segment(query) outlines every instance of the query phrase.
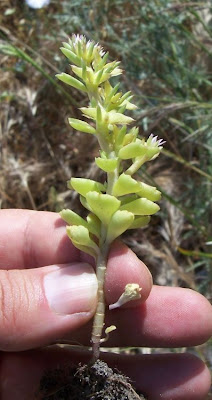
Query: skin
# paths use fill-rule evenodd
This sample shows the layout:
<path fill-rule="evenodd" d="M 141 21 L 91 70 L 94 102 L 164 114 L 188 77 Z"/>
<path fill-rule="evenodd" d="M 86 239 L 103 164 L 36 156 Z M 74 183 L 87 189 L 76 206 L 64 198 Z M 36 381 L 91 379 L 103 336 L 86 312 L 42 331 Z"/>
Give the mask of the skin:
<path fill-rule="evenodd" d="M 60 315 L 52 311 L 46 298 L 44 290 L 44 278 L 56 268 L 62 269 L 71 263 L 72 267 L 92 272 L 92 259 L 81 253 L 73 247 L 66 234 L 65 225 L 57 214 L 24 210 L 0 210 L 0 373 L 0 391 L 2 400 L 9 400 L 13 398 L 24 400 L 32 399 L 38 388 L 40 379 L 46 369 L 80 361 L 87 362 L 91 355 L 85 350 L 79 350 L 68 347 L 60 348 L 54 345 L 45 347 L 47 345 L 65 341 L 89 345 L 92 318 L 96 305 L 96 297 L 84 306 L 84 312 L 77 312 L 71 315 Z M 116 242 L 110 251 L 105 288 L 106 300 L 109 305 L 118 299 L 127 283 L 138 283 L 142 288 L 142 298 L 119 309 L 109 312 L 106 319 L 106 327 L 114 323 L 118 329 L 111 333 L 107 346 L 185 347 L 198 345 L 207 341 L 212 333 L 212 308 L 209 302 L 201 295 L 189 289 L 152 286 L 152 278 L 147 268 L 136 256 L 133 252 L 120 242 Z M 210 375 L 208 369 L 201 360 L 190 354 L 178 354 L 122 355 L 102 353 L 102 357 L 109 365 L 117 367 L 131 378 L 137 388 L 143 391 L 150 400 L 164 399 L 169 400 L 204 400 L 210 388 Z"/>

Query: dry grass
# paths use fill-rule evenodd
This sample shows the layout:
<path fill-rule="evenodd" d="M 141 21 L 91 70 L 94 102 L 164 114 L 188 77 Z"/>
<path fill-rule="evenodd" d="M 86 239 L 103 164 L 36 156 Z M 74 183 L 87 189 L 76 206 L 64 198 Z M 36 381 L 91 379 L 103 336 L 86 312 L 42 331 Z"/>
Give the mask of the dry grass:
<path fill-rule="evenodd" d="M 142 135 L 146 136 L 153 131 L 167 141 L 164 153 L 153 165 L 141 171 L 140 179 L 155 184 L 163 193 L 160 215 L 153 217 L 150 228 L 127 234 L 123 238 L 149 266 L 153 274 L 155 282 L 162 285 L 181 286 L 194 288 L 210 298 L 212 275 L 211 267 L 212 249 L 212 232 L 211 225 L 212 171 L 211 64 L 212 44 L 210 2 L 187 1 L 169 2 L 162 0 L 145 2 L 138 0 L 132 2 L 123 0 L 101 1 L 52 1 L 48 9 L 31 10 L 21 2 L 13 0 L 2 1 L 0 7 L 0 64 L 1 68 L 0 87 L 0 202 L 2 208 L 24 208 L 57 211 L 65 206 L 80 210 L 77 197 L 66 188 L 66 181 L 72 176 L 83 176 L 103 180 L 93 161 L 98 152 L 95 138 L 71 131 L 67 123 L 67 116 L 79 116 L 78 108 L 85 100 L 83 96 L 58 84 L 54 78 L 56 72 L 69 68 L 58 52 L 66 33 L 83 33 L 89 38 L 99 41 L 110 53 L 112 57 L 121 60 L 126 71 L 122 83 L 124 90 L 131 90 L 135 95 L 135 101 L 141 109 L 134 114 Z M 201 348 L 202 356 L 207 359 L 207 352 Z"/>

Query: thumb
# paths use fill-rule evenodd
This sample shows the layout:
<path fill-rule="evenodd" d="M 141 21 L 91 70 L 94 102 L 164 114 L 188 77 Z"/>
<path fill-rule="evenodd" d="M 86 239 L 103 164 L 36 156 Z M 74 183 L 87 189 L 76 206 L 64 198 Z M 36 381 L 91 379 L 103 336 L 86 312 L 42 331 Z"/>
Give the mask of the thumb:
<path fill-rule="evenodd" d="M 88 321 L 93 316 L 96 307 L 97 287 L 97 282 L 96 275 L 92 267 L 86 263 L 71 263 L 73 264 L 54 265 L 36 269 L 0 271 L 0 350 L 7 351 L 19 351 L 48 344 L 64 336 L 65 333 L 72 331 Z"/>

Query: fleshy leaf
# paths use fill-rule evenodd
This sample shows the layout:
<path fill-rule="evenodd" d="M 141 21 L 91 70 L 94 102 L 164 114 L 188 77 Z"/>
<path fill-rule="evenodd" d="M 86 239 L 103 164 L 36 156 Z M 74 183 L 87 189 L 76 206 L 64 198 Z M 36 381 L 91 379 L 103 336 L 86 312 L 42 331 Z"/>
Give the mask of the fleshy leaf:
<path fill-rule="evenodd" d="M 121 202 L 113 196 L 107 194 L 103 194 L 93 191 L 91 191 L 87 193 L 86 198 L 87 202 L 91 209 L 94 214 L 107 226 L 113 214 L 119 209 Z"/>
<path fill-rule="evenodd" d="M 100 183 L 93 180 L 82 178 L 71 178 L 71 179 L 68 183 L 68 187 L 75 190 L 80 194 L 85 197 L 88 192 L 93 191 L 99 192 L 101 191 L 105 191 L 105 189 L 104 185 Z"/>
<path fill-rule="evenodd" d="M 70 75 L 65 73 L 60 73 L 62 74 L 56 74 L 56 77 L 63 82 L 79 90 L 81 90 L 85 92 L 87 92 L 87 90 L 84 84 L 75 78 Z"/>
<path fill-rule="evenodd" d="M 81 195 L 80 196 L 80 201 L 84 208 L 85 208 L 89 211 L 92 212 L 91 208 L 88 203 L 87 204 L 86 198 Z"/>
<path fill-rule="evenodd" d="M 69 48 L 61 47 L 60 49 L 65 56 L 73 63 L 79 66 L 81 65 L 81 61 L 79 57 L 70 50 Z"/>
<path fill-rule="evenodd" d="M 96 119 L 96 116 L 97 112 L 95 107 L 81 107 L 80 109 L 83 114 L 87 117 L 92 119 Z"/>
<path fill-rule="evenodd" d="M 98 247 L 94 241 L 90 238 L 88 229 L 85 227 L 81 225 L 77 226 L 73 225 L 75 226 L 68 226 L 67 229 L 67 233 L 69 237 L 75 246 L 76 245 L 84 246 L 90 248 L 92 248 L 97 254 L 98 252 Z"/>
<path fill-rule="evenodd" d="M 147 226 L 150 221 L 150 216 L 138 216 L 140 217 L 135 217 L 134 221 L 132 223 L 129 227 L 128 229 L 135 229 L 142 228 L 146 226 Z"/>
<path fill-rule="evenodd" d="M 135 120 L 132 118 L 117 112 L 111 111 L 108 114 L 108 122 L 111 124 L 129 124 Z"/>
<path fill-rule="evenodd" d="M 107 112 L 102 106 L 101 108 L 101 121 L 105 121 L 109 124 L 113 125 L 114 124 L 130 124 L 133 120 L 134 122 L 133 118 L 129 117 L 117 112 L 113 111 L 114 110 Z M 97 120 L 97 109 L 94 107 L 82 107 L 80 109 L 85 116 L 92 119 Z"/>
<path fill-rule="evenodd" d="M 141 190 L 138 192 L 137 193 L 140 197 L 144 197 L 148 199 L 148 200 L 155 201 L 159 201 L 161 197 L 161 192 L 154 187 L 142 182 L 140 182 L 140 186 Z"/>
<path fill-rule="evenodd" d="M 84 121 L 78 120 L 80 119 L 69 118 L 68 120 L 70 125 L 75 129 L 82 132 L 93 134 L 97 133 L 96 132 L 95 128 L 91 126 L 91 125 Z"/>
<path fill-rule="evenodd" d="M 133 194 L 124 196 L 120 199 L 121 203 L 121 205 L 128 204 L 128 203 L 133 201 L 137 199 L 138 198 L 137 194 Z"/>
<path fill-rule="evenodd" d="M 71 65 L 72 70 L 75 74 L 76 75 L 80 78 L 82 79 L 82 68 L 78 67 L 74 65 Z"/>
<path fill-rule="evenodd" d="M 120 209 L 129 211 L 135 214 L 136 215 L 151 215 L 157 212 L 160 208 L 158 205 L 151 201 L 145 198 L 140 198 L 128 203 L 121 206 Z"/>
<path fill-rule="evenodd" d="M 134 158 L 146 155 L 148 149 L 147 148 L 138 138 L 136 141 L 125 146 L 119 150 L 119 154 L 118 154 L 121 159 L 127 159 Z"/>
<path fill-rule="evenodd" d="M 124 138 L 126 134 L 127 129 L 125 124 L 121 129 L 116 126 L 114 126 L 114 132 L 115 142 L 115 146 L 116 150 L 120 148 L 123 144 Z"/>
<path fill-rule="evenodd" d="M 134 218 L 134 217 L 133 213 L 126 211 L 122 211 L 118 210 L 113 214 L 108 226 L 108 229 L 106 241 L 110 244 L 114 239 L 118 237 L 129 228 L 133 222 Z"/>
<path fill-rule="evenodd" d="M 106 172 L 112 172 L 116 169 L 118 162 L 118 158 L 110 159 L 104 159 L 100 157 L 96 158 L 95 157 L 95 162 L 97 166 L 101 169 Z"/>
<path fill-rule="evenodd" d="M 118 179 L 114 185 L 112 195 L 116 196 L 120 196 L 132 193 L 135 193 L 141 190 L 139 183 L 129 175 L 127 175 L 123 173 L 123 174 L 120 175 Z"/>
<path fill-rule="evenodd" d="M 99 238 L 100 236 L 101 227 L 101 223 L 98 217 L 92 213 L 89 213 L 87 217 L 88 228 L 91 233 L 92 233 Z"/>
<path fill-rule="evenodd" d="M 72 242 L 75 247 L 81 251 L 90 255 L 96 260 L 97 256 L 97 253 L 93 248 L 81 245 L 76 243 L 71 239 Z"/>
<path fill-rule="evenodd" d="M 134 110 L 139 108 L 134 104 L 127 100 L 126 100 L 121 104 L 123 105 L 127 108 L 126 109 L 130 110 Z"/>
<path fill-rule="evenodd" d="M 80 216 L 76 213 L 69 209 L 64 209 L 59 213 L 61 217 L 64 221 L 70 225 L 81 225 L 87 228 L 88 228 L 88 223 Z"/>

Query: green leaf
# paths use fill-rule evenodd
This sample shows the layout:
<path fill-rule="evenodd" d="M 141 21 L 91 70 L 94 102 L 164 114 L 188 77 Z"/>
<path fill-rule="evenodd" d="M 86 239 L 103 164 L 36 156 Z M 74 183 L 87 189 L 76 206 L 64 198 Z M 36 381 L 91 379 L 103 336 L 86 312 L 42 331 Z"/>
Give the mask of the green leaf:
<path fill-rule="evenodd" d="M 96 251 L 93 248 L 81 245 L 77 243 L 76 243 L 71 239 L 72 242 L 75 247 L 81 251 L 90 255 L 93 257 L 94 257 L 95 261 L 97 259 L 97 255 L 98 255 Z"/>
<path fill-rule="evenodd" d="M 134 104 L 127 100 L 126 100 L 120 105 L 124 106 L 123 105 L 125 106 L 127 110 L 134 110 L 139 108 Z"/>
<path fill-rule="evenodd" d="M 106 241 L 110 244 L 114 239 L 118 237 L 130 227 L 133 222 L 134 218 L 134 217 L 133 213 L 126 211 L 122 211 L 118 210 L 113 214 L 108 226 L 107 236 Z"/>
<path fill-rule="evenodd" d="M 63 82 L 73 87 L 78 89 L 79 90 L 83 90 L 81 91 L 87 92 L 87 90 L 84 84 L 75 78 L 70 75 L 65 73 L 60 73 L 62 74 L 56 74 L 56 77 Z"/>
<path fill-rule="evenodd" d="M 67 229 L 67 233 L 73 244 L 77 247 L 76 245 L 84 246 L 92 249 L 96 252 L 94 253 L 98 253 L 98 249 L 99 249 L 95 242 L 90 238 L 88 229 L 85 227 L 80 225 L 78 226 L 73 225 L 75 226 L 68 226 Z"/>
<path fill-rule="evenodd" d="M 68 187 L 75 190 L 80 194 L 85 197 L 88 192 L 93 191 L 99 192 L 104 191 L 105 191 L 105 189 L 104 185 L 100 183 L 93 180 L 82 178 L 71 178 L 71 179 L 68 183 Z"/>
<path fill-rule="evenodd" d="M 99 85 L 104 71 L 103 70 L 102 68 L 100 71 L 99 69 L 99 71 L 95 73 L 94 77 L 94 81 L 95 85 L 99 86 L 97 85 Z"/>
<path fill-rule="evenodd" d="M 101 111 L 101 121 L 106 122 L 109 124 L 113 125 L 114 124 L 130 124 L 133 120 L 134 122 L 133 118 L 126 116 L 120 113 L 115 112 L 114 110 L 107 112 L 103 107 L 99 107 Z M 80 109 L 85 116 L 92 119 L 97 120 L 97 108 L 93 107 L 82 107 Z"/>
<path fill-rule="evenodd" d="M 129 194 L 131 195 L 122 196 L 124 197 L 120 198 L 121 204 L 122 205 L 124 205 L 137 199 L 138 199 L 138 198 L 137 194 Z"/>
<path fill-rule="evenodd" d="M 79 225 L 83 226 L 89 230 L 89 232 L 93 234 L 99 238 L 100 234 L 100 229 L 101 227 L 99 219 L 93 214 L 91 212 L 87 217 L 87 222 L 80 216 L 76 213 L 71 210 L 67 209 L 64 209 L 59 213 L 61 217 L 67 224 L 79 226 Z"/>
<path fill-rule="evenodd" d="M 97 112 L 95 107 L 81 107 L 80 109 L 83 114 L 87 117 L 92 119 L 96 119 L 96 116 Z"/>
<path fill-rule="evenodd" d="M 161 192 L 154 187 L 149 185 L 145 183 L 140 182 L 140 187 L 142 189 L 138 192 L 137 193 L 140 197 L 144 197 L 148 199 L 148 200 L 155 201 L 159 201 L 161 197 Z"/>
<path fill-rule="evenodd" d="M 128 229 L 135 229 L 142 228 L 146 226 L 147 226 L 150 221 L 150 216 L 138 216 L 140 217 L 135 217 L 134 221 L 132 223 Z"/>
<path fill-rule="evenodd" d="M 72 65 L 71 66 L 72 70 L 75 74 L 76 75 L 80 78 L 82 79 L 82 68 Z"/>
<path fill-rule="evenodd" d="M 127 175 L 123 173 L 123 174 L 120 175 L 118 179 L 114 185 L 112 195 L 117 196 L 115 197 L 120 196 L 132 193 L 136 193 L 136 192 L 140 191 L 140 184 L 134 179 L 129 175 Z"/>
<path fill-rule="evenodd" d="M 114 132 L 115 142 L 115 146 L 116 150 L 120 148 L 119 147 L 123 145 L 124 137 L 125 139 L 127 128 L 125 124 L 121 129 L 116 126 L 114 126 Z"/>
<path fill-rule="evenodd" d="M 104 110 L 100 105 L 97 105 L 96 110 L 96 120 L 98 125 L 101 125 L 103 120 L 103 116 Z"/>
<path fill-rule="evenodd" d="M 94 214 L 107 226 L 113 214 L 119 209 L 121 202 L 113 196 L 106 194 L 101 194 L 94 191 L 91 191 L 87 193 L 86 198 L 87 202 L 91 209 Z"/>
<path fill-rule="evenodd" d="M 96 132 L 95 128 L 91 126 L 91 125 L 84 121 L 78 120 L 80 119 L 69 118 L 68 120 L 70 125 L 75 129 L 86 133 L 95 134 Z"/>
<path fill-rule="evenodd" d="M 92 212 L 92 210 L 88 203 L 87 204 L 86 198 L 80 195 L 80 201 L 84 208 L 85 208 L 89 211 Z"/>
<path fill-rule="evenodd" d="M 100 236 L 101 227 L 101 223 L 98 217 L 92 213 L 89 213 L 87 217 L 88 228 L 91 233 L 92 233 L 99 238 Z"/>
<path fill-rule="evenodd" d="M 107 118 L 109 123 L 112 124 L 121 124 L 125 125 L 129 124 L 134 121 L 134 119 L 125 115 L 122 114 L 114 111 L 113 110 L 107 113 L 108 114 Z"/>
<path fill-rule="evenodd" d="M 118 156 L 122 159 L 127 159 L 134 158 L 146 155 L 148 149 L 138 138 L 136 141 L 125 146 L 119 150 L 119 152 Z"/>
<path fill-rule="evenodd" d="M 107 103 L 109 103 L 114 95 L 116 94 L 120 86 L 120 83 L 117 83 L 113 88 L 110 84 L 108 80 L 106 83 L 105 81 L 105 94 Z"/>
<path fill-rule="evenodd" d="M 134 127 L 129 131 L 129 133 L 124 136 L 123 145 L 124 146 L 125 146 L 133 142 L 135 142 L 136 139 L 138 134 L 138 128 Z"/>
<path fill-rule="evenodd" d="M 88 228 L 88 223 L 80 216 L 76 213 L 71 210 L 67 209 L 64 209 L 59 213 L 61 217 L 64 221 L 70 225 L 81 225 L 87 228 Z"/>
<path fill-rule="evenodd" d="M 144 198 L 140 198 L 128 203 L 121 206 L 120 209 L 121 210 L 126 210 L 131 212 L 136 215 L 151 215 L 157 212 L 160 208 L 158 205 L 153 202 L 149 200 Z"/>
<path fill-rule="evenodd" d="M 81 65 L 81 61 L 79 57 L 69 49 L 65 47 L 61 47 L 60 49 L 62 52 L 70 61 L 79 66 Z"/>
<path fill-rule="evenodd" d="M 100 157 L 96 158 L 95 157 L 95 162 L 97 166 L 101 169 L 106 172 L 113 172 L 117 167 L 118 162 L 118 158 L 110 159 L 104 159 Z"/>

